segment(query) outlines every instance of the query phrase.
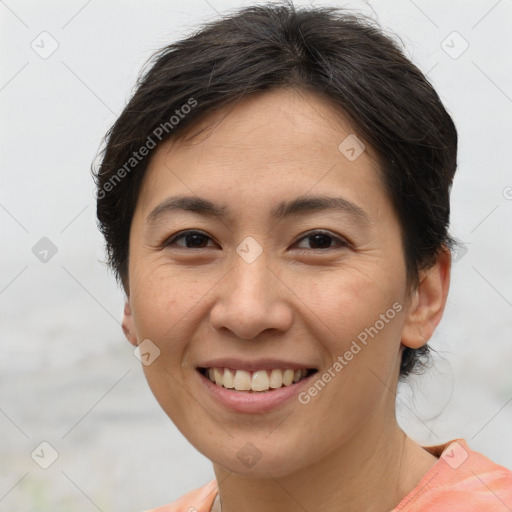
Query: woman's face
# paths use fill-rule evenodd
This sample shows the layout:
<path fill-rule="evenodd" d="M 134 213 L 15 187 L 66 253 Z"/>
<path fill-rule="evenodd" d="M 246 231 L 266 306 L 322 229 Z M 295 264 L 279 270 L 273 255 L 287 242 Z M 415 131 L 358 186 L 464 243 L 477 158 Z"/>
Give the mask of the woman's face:
<path fill-rule="evenodd" d="M 138 201 L 131 228 L 129 254 L 129 297 L 125 321 L 133 343 L 140 343 L 146 378 L 160 405 L 189 441 L 208 458 L 234 472 L 255 475 L 287 475 L 370 435 L 381 434 L 394 419 L 394 397 L 399 369 L 401 338 L 407 316 L 405 266 L 399 223 L 370 155 L 371 148 L 359 145 L 348 122 L 342 120 L 329 103 L 314 94 L 280 90 L 249 97 L 216 117 L 205 119 L 204 126 L 216 125 L 189 144 L 179 141 L 160 146 L 152 157 Z M 188 197 L 190 202 L 172 203 L 177 197 Z M 290 384 L 289 377 L 302 379 Z"/>

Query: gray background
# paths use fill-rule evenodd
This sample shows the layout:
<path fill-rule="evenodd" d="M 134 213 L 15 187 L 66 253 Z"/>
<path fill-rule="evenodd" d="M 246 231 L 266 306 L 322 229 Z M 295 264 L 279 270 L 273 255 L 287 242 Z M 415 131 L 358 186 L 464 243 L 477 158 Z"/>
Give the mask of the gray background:
<path fill-rule="evenodd" d="M 103 263 L 103 243 L 96 228 L 94 191 L 89 169 L 103 135 L 128 100 L 141 66 L 155 49 L 186 35 L 200 23 L 249 2 L 212 0 L 170 1 L 90 1 L 46 2 L 8 0 L 0 2 L 1 65 L 0 69 L 1 149 L 0 215 L 0 511 L 139 511 L 167 502 L 214 477 L 209 461 L 188 444 L 160 409 L 147 387 L 140 365 L 121 332 L 122 295 Z M 512 324 L 512 282 L 511 263 L 512 177 L 509 154 L 512 127 L 512 1 L 382 0 L 371 4 L 355 1 L 344 4 L 379 18 L 383 27 L 400 35 L 409 56 L 429 77 L 457 124 L 460 140 L 459 166 L 452 194 L 452 233 L 465 243 L 467 252 L 457 255 L 446 313 L 431 343 L 438 351 L 432 371 L 401 387 L 397 406 L 401 424 L 419 443 L 436 444 L 460 437 L 497 462 L 512 468 Z M 38 445 L 46 440 L 59 455 L 48 469 L 41 468 L 33 459 L 50 462 L 51 450 Z M 58 251 L 42 259 L 46 236 Z M 54 40 L 59 44 L 55 52 L 43 60 L 39 53 L 50 50 Z M 339 6 L 343 2 L 312 2 Z"/>

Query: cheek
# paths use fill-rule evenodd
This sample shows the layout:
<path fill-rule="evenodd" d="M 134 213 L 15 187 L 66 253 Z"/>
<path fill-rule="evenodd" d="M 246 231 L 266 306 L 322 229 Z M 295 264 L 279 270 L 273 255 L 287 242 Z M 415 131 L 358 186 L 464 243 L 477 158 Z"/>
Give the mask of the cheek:
<path fill-rule="evenodd" d="M 305 275 L 295 280 L 294 291 L 308 309 L 313 313 L 312 320 L 316 318 L 319 328 L 323 330 L 323 336 L 318 339 L 330 340 L 333 349 L 343 350 L 349 340 L 356 339 L 358 335 L 378 322 L 377 327 L 382 330 L 380 315 L 385 314 L 387 332 L 397 315 L 396 309 L 404 309 L 399 307 L 392 308 L 393 304 L 400 301 L 403 294 L 400 276 L 394 276 L 372 263 L 372 265 L 340 268 L 333 271 L 323 273 L 315 273 L 313 280 Z"/>
<path fill-rule="evenodd" d="M 193 314 L 194 306 L 198 304 L 208 288 L 208 280 L 192 279 L 184 271 L 177 271 L 164 264 L 147 264 L 143 267 L 139 265 L 131 276 L 131 301 L 134 318 L 139 339 L 149 338 L 156 342 L 165 343 L 175 347 L 173 340 L 179 340 L 181 332 L 185 326 L 188 315 Z"/>
<path fill-rule="evenodd" d="M 130 276 L 132 280 L 130 289 L 133 317 L 139 342 L 148 339 L 158 347 L 159 354 L 151 363 L 142 367 L 149 387 L 162 408 L 180 429 L 189 415 L 200 414 L 187 402 L 189 395 L 183 390 L 187 385 L 187 377 L 181 365 L 189 342 L 193 337 L 197 324 L 194 316 L 198 305 L 211 285 L 198 279 L 185 278 L 184 273 L 173 272 L 167 265 L 158 264 L 137 265 Z"/>
<path fill-rule="evenodd" d="M 368 265 L 364 272 L 353 268 L 318 276 L 310 287 L 304 278 L 297 293 L 307 298 L 305 310 L 313 311 L 302 318 L 310 317 L 308 328 L 320 342 L 326 356 L 324 360 L 324 372 L 317 375 L 320 380 L 323 375 L 328 382 L 325 387 L 331 389 L 327 393 L 321 392 L 326 410 L 342 410 L 344 414 L 356 410 L 363 414 L 374 405 L 394 377 L 400 348 L 401 331 L 403 326 L 405 308 L 401 301 L 403 292 L 400 276 L 389 273 Z M 320 383 L 317 388 L 323 389 Z"/>

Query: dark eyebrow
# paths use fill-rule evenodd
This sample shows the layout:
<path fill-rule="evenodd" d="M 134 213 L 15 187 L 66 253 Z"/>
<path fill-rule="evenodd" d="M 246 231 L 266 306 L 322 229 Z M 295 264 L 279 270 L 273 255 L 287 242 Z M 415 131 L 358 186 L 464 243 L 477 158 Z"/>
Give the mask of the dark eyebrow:
<path fill-rule="evenodd" d="M 343 211 L 348 213 L 356 219 L 365 223 L 370 224 L 370 219 L 364 210 L 355 204 L 343 198 L 338 197 L 316 196 L 302 196 L 291 201 L 279 203 L 271 213 L 274 218 L 281 219 L 293 215 L 317 211 L 334 209 Z M 228 220 L 232 219 L 227 207 L 223 205 L 218 205 L 208 200 L 193 196 L 177 196 L 167 198 L 150 212 L 146 219 L 148 223 L 154 222 L 164 214 L 179 210 L 190 211 L 209 217 L 218 217 L 223 220 Z"/>

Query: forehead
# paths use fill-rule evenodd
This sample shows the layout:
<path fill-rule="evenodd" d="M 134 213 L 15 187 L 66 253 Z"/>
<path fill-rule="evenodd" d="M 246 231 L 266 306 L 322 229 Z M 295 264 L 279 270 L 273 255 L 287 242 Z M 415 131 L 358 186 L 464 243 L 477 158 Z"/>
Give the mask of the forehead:
<path fill-rule="evenodd" d="M 170 190 L 182 193 L 216 196 L 231 193 L 232 197 L 250 197 L 252 204 L 256 204 L 258 194 L 263 194 L 277 205 L 277 198 L 287 194 L 295 197 L 313 191 L 317 194 L 326 195 L 334 188 L 344 191 L 348 199 L 356 203 L 365 196 L 370 188 L 382 193 L 383 187 L 379 177 L 378 166 L 371 147 L 363 141 L 341 111 L 320 94 L 290 89 L 279 89 L 249 96 L 216 112 L 206 115 L 182 136 L 167 141 L 157 148 L 150 161 L 139 199 L 145 203 L 164 199 Z"/>
<path fill-rule="evenodd" d="M 219 111 L 207 113 L 190 128 L 176 138 L 168 141 L 167 148 L 173 146 L 184 151 L 192 151 L 216 145 L 219 150 L 222 145 L 226 150 L 235 148 L 244 151 L 265 149 L 264 156 L 275 156 L 301 148 L 307 140 L 308 146 L 332 147 L 334 142 L 335 149 L 349 134 L 363 140 L 356 132 L 356 128 L 339 106 L 324 95 L 316 92 L 290 88 L 281 88 L 252 94 L 226 106 Z M 372 147 L 367 147 L 367 156 L 374 158 Z M 165 145 L 158 149 L 165 151 Z"/>

